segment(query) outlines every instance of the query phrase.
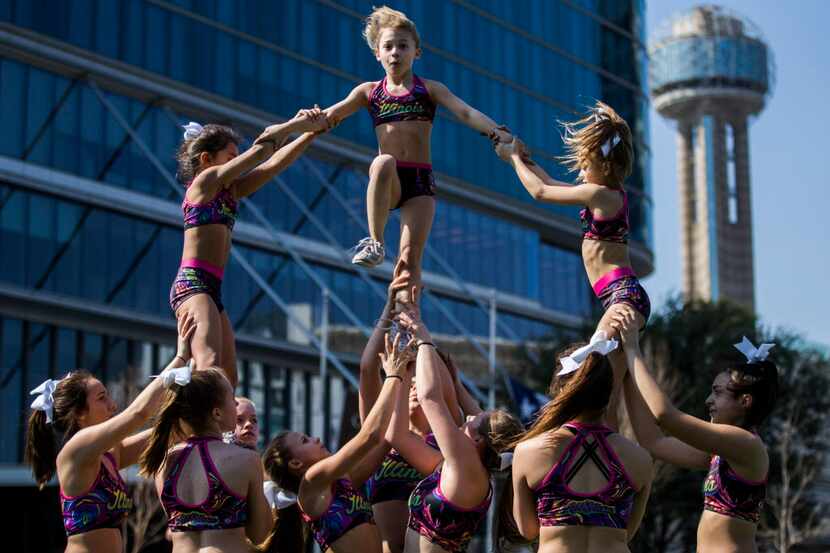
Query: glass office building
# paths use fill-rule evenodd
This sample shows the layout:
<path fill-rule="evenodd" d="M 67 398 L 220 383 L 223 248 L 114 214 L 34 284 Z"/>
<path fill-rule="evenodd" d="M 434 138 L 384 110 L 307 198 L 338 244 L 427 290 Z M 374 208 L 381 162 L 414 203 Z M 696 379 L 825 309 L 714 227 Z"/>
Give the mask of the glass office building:
<path fill-rule="evenodd" d="M 174 345 L 174 318 L 168 307 L 168 291 L 178 266 L 182 240 L 180 203 L 182 188 L 175 180 L 174 154 L 186 121 L 227 123 L 251 138 L 269 123 L 291 117 L 299 108 L 335 103 L 359 82 L 381 79 L 383 72 L 361 35 L 362 21 L 374 3 L 363 0 L 245 0 L 6 0 L 0 3 L 0 224 L 0 371 L 0 460 L 4 484 L 25 482 L 21 451 L 30 390 L 45 378 L 79 366 L 94 371 L 118 394 L 165 363 Z M 226 270 L 223 298 L 237 334 L 241 392 L 255 398 L 266 434 L 284 427 L 312 429 L 319 404 L 319 340 L 324 310 L 331 330 L 329 365 L 335 398 L 348 398 L 362 338 L 379 313 L 392 264 L 367 273 L 351 265 L 346 250 L 364 236 L 367 169 L 377 147 L 369 115 L 360 112 L 314 143 L 305 156 L 243 205 L 234 235 L 235 252 Z M 444 83 L 459 97 L 519 133 L 551 175 L 568 178 L 554 158 L 563 152 L 555 121 L 572 117 L 596 97 L 613 105 L 630 123 L 636 139 L 637 163 L 630 181 L 633 262 L 641 276 L 652 270 L 644 1 L 528 0 L 520 11 L 504 1 L 411 0 L 388 2 L 416 21 L 424 45 L 415 73 Z M 580 259 L 577 209 L 535 203 L 483 138 L 439 108 L 433 135 L 433 161 L 439 189 L 438 207 L 425 260 L 424 316 L 434 331 L 469 348 L 486 366 L 491 302 L 497 307 L 496 335 L 500 343 L 517 343 L 584 326 L 597 311 Z M 388 251 L 397 251 L 398 219 L 393 214 L 387 229 Z"/>

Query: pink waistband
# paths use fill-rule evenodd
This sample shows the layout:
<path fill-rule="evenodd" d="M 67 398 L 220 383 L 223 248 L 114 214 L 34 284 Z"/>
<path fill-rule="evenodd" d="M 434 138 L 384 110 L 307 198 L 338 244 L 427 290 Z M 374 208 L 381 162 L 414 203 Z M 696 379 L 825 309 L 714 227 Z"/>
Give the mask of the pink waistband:
<path fill-rule="evenodd" d="M 608 272 L 601 277 L 594 283 L 593 288 L 595 295 L 599 296 L 608 285 L 621 278 L 628 276 L 636 276 L 632 268 L 628 267 L 618 267 Z"/>
<path fill-rule="evenodd" d="M 205 270 L 220 280 L 223 278 L 224 268 L 216 266 L 209 262 L 195 258 L 193 259 L 183 259 L 179 268 L 195 268 Z"/>
<path fill-rule="evenodd" d="M 396 166 L 399 167 L 411 168 L 426 169 L 432 169 L 432 165 L 430 163 L 408 162 L 396 160 Z"/>

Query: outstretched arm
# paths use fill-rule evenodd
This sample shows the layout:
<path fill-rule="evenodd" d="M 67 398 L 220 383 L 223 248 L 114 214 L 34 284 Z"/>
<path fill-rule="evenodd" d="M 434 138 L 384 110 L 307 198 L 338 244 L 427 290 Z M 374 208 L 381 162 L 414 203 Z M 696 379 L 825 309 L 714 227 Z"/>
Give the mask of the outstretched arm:
<path fill-rule="evenodd" d="M 483 411 L 477 400 L 471 394 L 460 378 L 459 369 L 455 366 L 450 354 L 445 354 L 445 364 L 451 377 L 453 387 L 456 393 L 457 400 L 464 416 L 473 416 L 477 415 Z"/>
<path fill-rule="evenodd" d="M 266 161 L 259 165 L 242 177 L 236 180 L 234 187 L 235 198 L 241 198 L 246 197 L 254 193 L 290 165 L 306 150 L 318 133 L 314 132 L 305 132 L 297 138 L 280 148 Z"/>
<path fill-rule="evenodd" d="M 710 455 L 675 438 L 665 436 L 662 432 L 644 400 L 630 374 L 625 376 L 623 388 L 627 411 L 634 433 L 639 444 L 646 449 L 656 458 L 674 465 L 686 468 L 704 470 L 709 466 Z"/>
<path fill-rule="evenodd" d="M 128 438 L 132 434 L 138 430 L 150 417 L 158 412 L 164 391 L 162 378 L 155 378 L 147 386 L 125 410 L 106 421 L 83 429 L 73 436 L 61 451 L 60 457 L 69 460 L 72 469 L 87 466 L 97 466 L 98 459 L 106 452 L 114 448 L 118 458 L 119 468 L 135 463 L 140 454 L 141 436 Z M 188 343 L 196 328 L 192 318 L 186 315 L 179 320 L 179 352 L 165 369 L 181 367 L 186 364 L 185 356 L 189 356 L 185 350 L 183 354 L 183 343 Z"/>
<path fill-rule="evenodd" d="M 512 135 L 506 130 L 498 126 L 496 122 L 486 115 L 470 106 L 451 92 L 445 84 L 430 80 L 427 84 L 430 95 L 436 103 L 449 111 L 463 123 L 484 135 L 497 138 L 499 142 L 508 142 L 512 141 Z"/>
<path fill-rule="evenodd" d="M 500 158 L 512 165 L 520 181 L 533 199 L 544 202 L 571 205 L 590 205 L 601 189 L 598 185 L 589 183 L 570 185 L 552 178 L 538 165 L 531 160 L 526 146 L 518 138 L 514 138 L 513 142 L 508 144 L 500 143 L 496 145 L 496 151 Z"/>
<path fill-rule="evenodd" d="M 367 82 L 359 85 L 352 89 L 345 99 L 325 109 L 324 113 L 331 127 L 337 126 L 346 118 L 350 116 L 360 109 L 368 106 L 368 99 L 372 89 L 376 84 L 372 82 Z"/>
<path fill-rule="evenodd" d="M 412 381 L 412 376 L 409 372 L 404 380 L 404 384 L 398 392 L 395 409 L 385 438 L 404 458 L 408 463 L 422 474 L 427 475 L 434 471 L 437 465 L 443 461 L 443 457 L 440 452 L 427 445 L 422 438 L 409 431 L 409 391 Z"/>
<path fill-rule="evenodd" d="M 386 353 L 382 356 L 386 378 L 376 402 L 363 423 L 358 434 L 333 455 L 316 463 L 306 472 L 302 482 L 300 491 L 303 496 L 312 498 L 324 491 L 337 479 L 349 474 L 357 464 L 363 461 L 365 456 L 375 447 L 381 445 L 394 409 L 397 392 L 402 385 L 407 365 L 411 359 L 410 343 L 402 350 L 398 349 L 400 335 L 393 343 L 386 339 Z"/>
<path fill-rule="evenodd" d="M 446 403 L 441 373 L 445 368 L 432 342 L 429 332 L 423 322 L 418 319 L 416 311 L 408 311 L 398 315 L 400 323 L 410 331 L 419 344 L 416 361 L 416 385 L 419 402 L 430 425 L 445 461 L 442 470 L 441 488 L 448 500 L 472 507 L 483 499 L 482 492 L 486 493 L 489 475 L 482 463 L 473 441 L 457 425 Z"/>
<path fill-rule="evenodd" d="M 393 307 L 395 302 L 395 294 L 407 285 L 407 277 L 399 275 L 399 267 L 403 265 L 402 259 L 396 266 L 392 274 L 397 275 L 391 283 L 388 289 L 387 301 L 379 318 L 374 327 L 361 356 L 360 365 L 359 392 L 359 408 L 360 422 L 364 422 L 369 412 L 373 407 L 381 390 L 382 384 L 380 372 L 381 364 L 379 357 L 384 351 L 386 332 L 391 328 Z"/>
<path fill-rule="evenodd" d="M 614 325 L 620 332 L 624 347 L 626 351 L 630 375 L 646 404 L 661 428 L 673 436 L 696 449 L 725 457 L 732 463 L 746 468 L 755 466 L 764 453 L 764 446 L 758 437 L 746 430 L 734 425 L 710 423 L 681 411 L 674 406 L 670 399 L 661 389 L 646 364 L 638 343 L 638 322 L 632 308 L 618 311 L 614 318 Z"/>

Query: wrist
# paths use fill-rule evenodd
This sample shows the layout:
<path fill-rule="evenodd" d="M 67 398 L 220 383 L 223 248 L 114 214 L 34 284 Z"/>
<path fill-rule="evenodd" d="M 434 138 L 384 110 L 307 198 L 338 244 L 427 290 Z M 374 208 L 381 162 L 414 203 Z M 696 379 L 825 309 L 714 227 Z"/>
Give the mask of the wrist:
<path fill-rule="evenodd" d="M 429 346 L 437 349 L 436 345 L 430 340 L 429 339 L 425 340 L 418 339 L 416 342 L 416 348 L 419 349 L 423 346 Z"/>

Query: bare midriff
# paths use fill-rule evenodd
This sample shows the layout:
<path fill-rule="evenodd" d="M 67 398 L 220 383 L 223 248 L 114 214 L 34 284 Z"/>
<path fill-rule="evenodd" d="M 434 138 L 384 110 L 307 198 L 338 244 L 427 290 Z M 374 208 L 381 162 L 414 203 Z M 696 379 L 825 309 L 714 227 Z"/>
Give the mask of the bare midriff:
<path fill-rule="evenodd" d="M 757 553 L 756 536 L 756 524 L 744 520 L 723 515 L 710 511 L 704 511 L 700 520 L 697 532 L 697 553 Z"/>
<path fill-rule="evenodd" d="M 251 549 L 246 541 L 245 528 L 239 528 L 185 532 L 171 532 L 174 551 L 178 553 L 250 553 Z"/>
<path fill-rule="evenodd" d="M 199 259 L 218 267 L 223 268 L 227 263 L 231 245 L 231 231 L 223 224 L 210 224 L 188 229 L 184 232 L 184 242 L 182 260 Z"/>
<path fill-rule="evenodd" d="M 587 239 L 583 239 L 581 248 L 583 260 L 586 272 L 592 286 L 604 275 L 613 270 L 618 268 L 631 267 L 629 253 L 627 244 L 596 240 Z"/>
<path fill-rule="evenodd" d="M 427 121 L 398 121 L 379 125 L 375 129 L 379 147 L 379 153 L 391 155 L 398 161 L 431 164 L 431 151 L 430 146 L 432 123 Z"/>
<path fill-rule="evenodd" d="M 120 529 L 116 528 L 100 528 L 91 531 L 73 535 L 68 537 L 65 553 L 87 553 L 110 552 L 120 552 L 122 549 L 122 538 Z"/>
<path fill-rule="evenodd" d="M 582 526 L 547 526 L 540 529 L 538 553 L 555 553 L 563 551 L 577 551 L 587 553 L 630 553 L 627 543 L 627 532 L 623 529 Z"/>

